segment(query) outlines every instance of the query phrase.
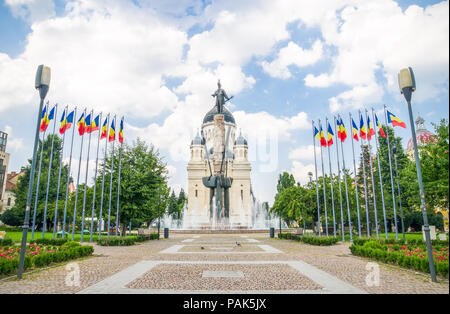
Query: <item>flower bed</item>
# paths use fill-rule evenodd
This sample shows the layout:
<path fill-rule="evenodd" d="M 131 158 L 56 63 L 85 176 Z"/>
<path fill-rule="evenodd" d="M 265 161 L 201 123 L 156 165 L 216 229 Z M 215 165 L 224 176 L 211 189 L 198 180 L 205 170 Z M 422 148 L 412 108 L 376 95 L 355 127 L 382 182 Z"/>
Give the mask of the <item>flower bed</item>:
<path fill-rule="evenodd" d="M 429 272 L 429 264 L 426 246 L 408 243 L 407 244 L 397 243 L 399 241 L 387 241 L 395 243 L 386 243 L 386 241 L 380 240 L 355 239 L 354 243 L 349 247 L 353 255 L 368 257 L 383 262 L 397 265 L 408 268 L 414 269 L 418 271 Z M 436 244 L 432 248 L 433 255 L 436 272 L 443 276 L 448 276 L 449 272 L 449 247 Z"/>
<path fill-rule="evenodd" d="M 93 252 L 93 246 L 82 246 L 77 242 L 67 242 L 60 246 L 50 245 L 40 245 L 35 243 L 27 244 L 25 256 L 24 269 L 35 267 L 41 267 L 56 263 L 78 258 L 81 257 L 91 255 Z M 19 264 L 19 259 L 21 248 L 18 246 L 0 246 L 0 275 L 8 274 L 17 271 Z"/>
<path fill-rule="evenodd" d="M 340 241 L 338 240 L 340 239 L 333 237 L 325 237 L 303 236 L 299 236 L 294 234 L 288 233 L 282 233 L 281 235 L 281 239 L 287 239 L 294 240 L 317 246 L 329 246 L 335 244 Z"/>

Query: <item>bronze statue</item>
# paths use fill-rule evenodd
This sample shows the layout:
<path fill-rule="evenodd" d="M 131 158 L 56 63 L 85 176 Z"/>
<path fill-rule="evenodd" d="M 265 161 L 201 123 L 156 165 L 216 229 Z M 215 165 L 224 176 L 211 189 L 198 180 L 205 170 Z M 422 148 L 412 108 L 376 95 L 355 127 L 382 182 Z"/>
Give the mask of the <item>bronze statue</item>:
<path fill-rule="evenodd" d="M 220 80 L 218 80 L 218 84 L 217 82 L 218 88 L 213 95 L 212 93 L 211 97 L 216 97 L 216 104 L 218 113 L 222 113 L 224 104 L 226 102 L 233 98 L 233 96 L 229 97 L 227 95 L 225 91 L 225 90 L 222 89 L 221 86 Z"/>

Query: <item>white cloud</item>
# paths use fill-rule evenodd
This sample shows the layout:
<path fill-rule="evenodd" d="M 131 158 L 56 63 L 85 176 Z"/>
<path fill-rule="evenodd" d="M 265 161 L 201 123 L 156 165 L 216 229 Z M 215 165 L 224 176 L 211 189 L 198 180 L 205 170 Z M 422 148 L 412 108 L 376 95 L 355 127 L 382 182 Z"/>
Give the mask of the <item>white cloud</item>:
<path fill-rule="evenodd" d="M 19 17 L 31 24 L 32 23 L 47 19 L 55 15 L 55 6 L 53 0 L 5 0 L 5 4 L 9 7 L 14 17 Z"/>
<path fill-rule="evenodd" d="M 7 152 L 14 153 L 18 152 L 19 151 L 24 148 L 24 142 L 22 138 L 16 138 L 13 131 L 11 126 L 7 125 L 6 124 L 4 131 L 4 132 L 8 134 L 7 143 Z"/>
<path fill-rule="evenodd" d="M 292 164 L 293 165 L 290 171 L 293 175 L 296 181 L 303 185 L 309 182 L 309 178 L 308 173 L 309 172 L 315 173 L 314 172 L 315 169 L 314 164 L 306 164 L 306 165 L 299 161 L 293 161 Z"/>
<path fill-rule="evenodd" d="M 261 63 L 263 70 L 271 76 L 283 79 L 287 79 L 292 76 L 291 72 L 288 67 L 292 65 L 299 67 L 303 67 L 315 64 L 319 60 L 321 59 L 323 51 L 323 46 L 321 40 L 316 40 L 310 49 L 306 50 L 294 43 L 295 42 L 290 41 L 287 46 L 282 48 L 278 53 L 276 59 L 271 62 L 264 61 Z"/>
<path fill-rule="evenodd" d="M 305 146 L 301 146 L 293 150 L 291 150 L 288 156 L 289 159 L 301 160 L 306 161 L 312 161 L 314 157 L 313 152 L 314 146 L 312 145 L 307 145 Z"/>
<path fill-rule="evenodd" d="M 449 47 L 448 0 L 428 7 L 424 9 L 413 5 L 403 12 L 396 2 L 389 0 L 380 1 L 360 1 L 346 7 L 339 13 L 340 22 L 330 23 L 326 18 L 320 24 L 325 43 L 336 47 L 338 51 L 333 60 L 333 66 L 330 72 L 316 75 L 310 74 L 306 76 L 305 81 L 306 86 L 315 87 L 327 87 L 337 83 L 342 83 L 352 88 L 335 97 L 330 98 L 330 107 L 332 111 L 347 107 L 357 108 L 366 103 L 379 102 L 386 90 L 398 95 L 397 76 L 399 69 L 408 66 L 412 66 L 416 73 L 417 83 L 419 87 L 415 97 L 420 101 L 434 97 L 449 87 L 442 87 L 448 80 Z M 386 86 L 381 86 L 377 81 L 377 75 L 383 76 L 387 81 Z M 329 31 L 331 27 L 335 31 Z"/>

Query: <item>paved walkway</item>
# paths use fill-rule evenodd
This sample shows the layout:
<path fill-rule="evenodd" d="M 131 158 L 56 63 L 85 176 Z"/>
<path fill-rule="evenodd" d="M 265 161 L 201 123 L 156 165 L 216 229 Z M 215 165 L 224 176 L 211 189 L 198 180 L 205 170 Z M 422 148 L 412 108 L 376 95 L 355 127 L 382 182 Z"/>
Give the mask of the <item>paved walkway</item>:
<path fill-rule="evenodd" d="M 287 240 L 270 239 L 267 234 L 227 234 L 191 235 L 172 234 L 170 239 L 147 242 L 136 246 L 126 247 L 105 247 L 95 246 L 94 256 L 68 264 L 39 271 L 24 276 L 23 280 L 0 281 L 0 293 L 195 293 L 285 293 L 449 293 L 448 281 L 442 280 L 438 283 L 431 283 L 428 275 L 384 264 L 369 264 L 369 260 L 352 256 L 346 243 L 328 247 L 318 247 Z M 79 285 L 73 285 L 74 271 L 79 268 Z M 379 281 L 377 285 L 376 269 L 379 268 Z M 369 286 L 365 280 L 369 278 Z"/>

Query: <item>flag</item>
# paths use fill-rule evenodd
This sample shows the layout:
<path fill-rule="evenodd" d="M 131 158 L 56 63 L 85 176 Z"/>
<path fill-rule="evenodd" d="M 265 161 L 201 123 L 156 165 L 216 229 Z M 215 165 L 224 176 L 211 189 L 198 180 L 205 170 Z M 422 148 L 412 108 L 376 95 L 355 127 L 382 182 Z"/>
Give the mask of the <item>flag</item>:
<path fill-rule="evenodd" d="M 392 113 L 389 111 L 387 111 L 388 123 L 391 123 L 393 127 L 398 126 L 405 128 L 406 128 L 406 124 Z"/>
<path fill-rule="evenodd" d="M 338 128 L 340 128 L 340 138 L 343 143 L 347 137 L 347 133 L 343 122 L 342 119 L 343 118 L 340 118 L 340 122 Z"/>
<path fill-rule="evenodd" d="M 340 118 L 336 119 L 337 129 L 337 136 L 340 140 L 341 138 L 341 132 L 340 123 L 340 119 L 338 119 Z"/>
<path fill-rule="evenodd" d="M 122 145 L 123 143 L 123 118 L 120 123 L 118 138 L 119 136 L 119 141 Z"/>
<path fill-rule="evenodd" d="M 46 128 L 47 114 L 47 105 L 45 105 L 42 112 L 41 119 L 40 128 L 40 132 L 44 132 L 45 131 L 47 127 Z"/>
<path fill-rule="evenodd" d="M 358 134 L 358 129 L 352 117 L 352 128 L 353 138 L 357 141 L 359 141 Z"/>
<path fill-rule="evenodd" d="M 329 146 L 333 145 L 333 138 L 334 134 L 331 127 L 329 123 L 328 122 L 327 136 L 328 140 L 327 138 L 327 146 Z"/>
<path fill-rule="evenodd" d="M 86 117 L 84 123 L 84 132 L 88 134 L 91 133 L 91 118 L 92 114 L 90 112 Z"/>
<path fill-rule="evenodd" d="M 64 134 L 65 128 L 67 124 L 66 119 L 66 109 L 65 111 L 64 109 L 63 114 L 60 121 L 60 126 L 59 131 L 61 135 Z"/>
<path fill-rule="evenodd" d="M 363 119 L 362 115 L 360 115 L 360 136 L 362 139 L 366 139 L 366 130 Z"/>
<path fill-rule="evenodd" d="M 70 129 L 72 124 L 74 120 L 74 111 L 71 112 L 71 113 L 67 115 L 65 128 L 63 134 L 66 130 Z"/>
<path fill-rule="evenodd" d="M 327 142 L 324 136 L 323 130 L 321 125 L 320 127 L 320 140 L 321 146 L 325 147 L 327 146 Z"/>
<path fill-rule="evenodd" d="M 105 120 L 101 130 L 101 139 L 106 138 L 107 136 L 107 126 L 108 118 L 105 118 Z"/>
<path fill-rule="evenodd" d="M 375 133 L 372 123 L 370 119 L 370 117 L 367 117 L 368 130 L 368 134 L 367 136 L 369 141 L 370 141 L 372 136 L 376 134 Z"/>
<path fill-rule="evenodd" d="M 93 132 L 97 130 L 99 130 L 100 118 L 98 114 L 97 117 L 93 120 L 92 121 L 90 131 Z"/>
<path fill-rule="evenodd" d="M 109 136 L 108 141 L 110 142 L 115 140 L 115 130 L 114 121 L 113 119 L 109 132 Z"/>
<path fill-rule="evenodd" d="M 85 120 L 84 114 L 85 116 L 84 112 L 79 119 L 77 123 L 79 134 L 79 135 L 83 135 L 85 132 L 85 122 L 84 118 Z"/>
<path fill-rule="evenodd" d="M 380 123 L 379 122 L 377 115 L 375 113 L 376 126 L 377 126 L 382 137 L 386 138 L 386 135 Z"/>

